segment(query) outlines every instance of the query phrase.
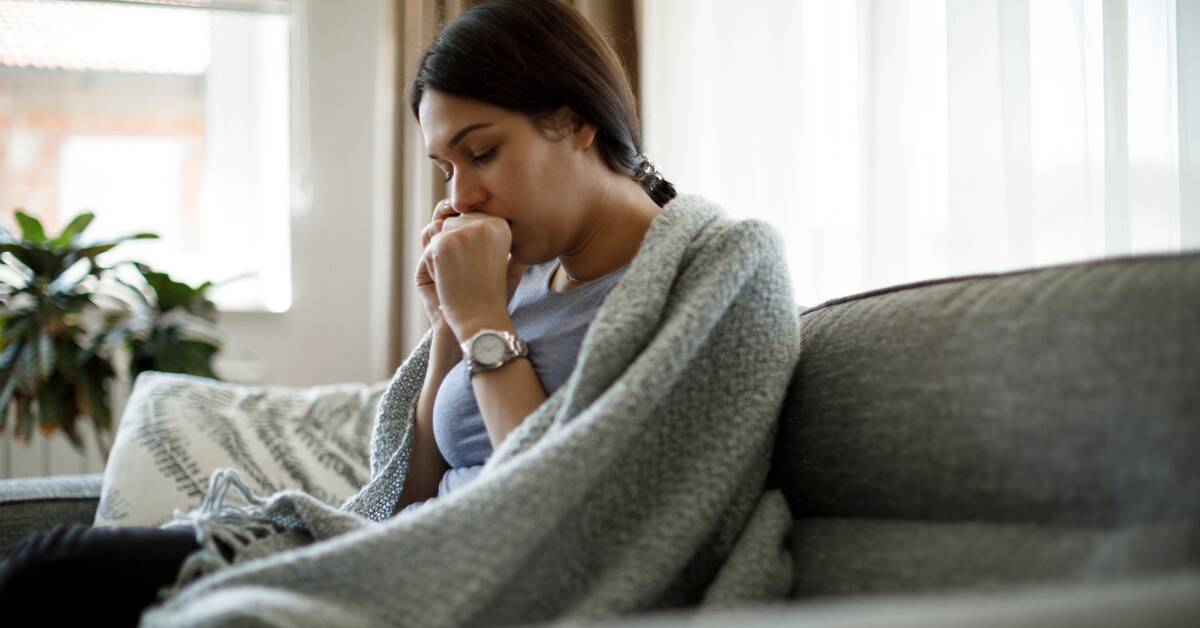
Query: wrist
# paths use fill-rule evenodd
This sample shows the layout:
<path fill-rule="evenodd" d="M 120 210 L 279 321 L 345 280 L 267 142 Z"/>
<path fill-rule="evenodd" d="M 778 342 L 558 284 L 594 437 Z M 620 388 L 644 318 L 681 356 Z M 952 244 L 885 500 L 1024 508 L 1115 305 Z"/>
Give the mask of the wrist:
<path fill-rule="evenodd" d="M 453 358 L 461 358 L 462 350 L 457 338 L 449 325 L 443 324 L 434 327 L 432 342 L 431 353 L 438 355 L 447 356 Z"/>
<path fill-rule="evenodd" d="M 454 335 L 461 348 L 461 343 L 465 342 L 482 329 L 493 329 L 510 332 L 515 334 L 517 331 L 508 313 L 504 312 L 503 314 L 494 314 L 475 317 L 461 321 L 454 326 Z"/>

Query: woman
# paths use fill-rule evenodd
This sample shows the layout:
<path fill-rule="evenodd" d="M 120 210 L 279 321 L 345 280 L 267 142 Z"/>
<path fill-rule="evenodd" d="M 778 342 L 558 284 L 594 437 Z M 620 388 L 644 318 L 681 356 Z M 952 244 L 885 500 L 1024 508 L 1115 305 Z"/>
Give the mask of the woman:
<path fill-rule="evenodd" d="M 618 58 L 578 14 L 550 2 L 516 3 L 512 10 L 542 12 L 542 23 L 574 37 L 545 37 L 551 48 L 522 51 L 539 61 L 538 85 L 529 85 L 528 76 L 505 76 L 505 67 L 479 67 L 488 82 L 460 69 L 478 65 L 491 45 L 522 52 L 518 31 L 497 34 L 511 41 L 471 38 L 477 14 L 467 14 L 425 52 L 410 94 L 410 109 L 420 124 L 428 152 L 446 177 L 450 198 L 439 203 L 422 234 L 425 247 L 415 279 L 434 333 L 431 362 L 418 408 L 416 451 L 400 508 L 460 485 L 475 474 L 500 441 L 568 377 L 587 326 L 599 304 L 637 251 L 643 236 L 662 205 L 676 196 L 673 186 L 660 178 L 642 154 L 635 99 Z M 482 329 L 499 330 L 528 343 L 532 356 L 468 376 L 462 346 Z M 438 448 L 420 446 L 436 439 Z"/>
<path fill-rule="evenodd" d="M 421 235 L 424 247 L 414 279 L 434 334 L 430 362 L 418 406 L 410 470 L 395 511 L 411 510 L 468 482 L 509 432 L 568 377 L 590 319 L 637 251 L 643 235 L 663 204 L 675 197 L 674 187 L 657 174 L 642 153 L 636 103 L 625 72 L 614 52 L 578 13 L 553 1 L 511 0 L 464 14 L 425 51 L 410 92 L 409 105 L 421 128 L 429 155 L 445 175 L 449 197 L 437 204 Z M 75 524 L 32 535 L 14 548 L 0 579 L 0 608 L 28 605 L 42 617 L 59 610 L 75 618 L 94 617 L 97 607 L 87 603 L 65 605 L 53 603 L 62 590 L 78 591 L 103 604 L 105 622 L 135 624 L 143 608 L 153 602 L 158 588 L 173 582 L 183 560 L 199 547 L 194 530 L 183 528 L 95 528 Z M 530 353 L 470 375 L 462 345 L 485 328 L 509 333 L 527 344 Z M 491 32 L 493 38 L 479 38 L 489 21 L 522 13 L 548 34 L 536 50 L 522 44 L 519 32 Z M 497 45 L 537 61 L 537 85 L 501 67 L 479 67 Z M 221 544 L 221 552 L 229 559 L 232 549 Z"/>

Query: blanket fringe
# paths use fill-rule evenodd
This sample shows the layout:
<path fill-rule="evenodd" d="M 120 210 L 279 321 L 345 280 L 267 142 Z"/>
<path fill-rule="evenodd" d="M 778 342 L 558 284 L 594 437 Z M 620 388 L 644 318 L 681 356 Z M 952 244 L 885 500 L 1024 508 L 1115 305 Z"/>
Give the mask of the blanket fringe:
<path fill-rule="evenodd" d="M 233 564 L 240 553 L 257 539 L 280 531 L 276 524 L 261 512 L 267 499 L 256 494 L 245 485 L 234 469 L 220 468 L 211 475 L 208 490 L 199 507 L 191 510 L 175 509 L 172 520 L 166 527 L 194 526 L 199 547 L 184 561 L 174 583 L 160 588 L 157 593 L 160 602 L 176 594 L 195 579 Z M 236 489 L 247 504 L 243 506 L 225 503 L 230 486 Z M 228 560 L 220 550 L 218 540 L 233 551 L 233 560 Z"/>

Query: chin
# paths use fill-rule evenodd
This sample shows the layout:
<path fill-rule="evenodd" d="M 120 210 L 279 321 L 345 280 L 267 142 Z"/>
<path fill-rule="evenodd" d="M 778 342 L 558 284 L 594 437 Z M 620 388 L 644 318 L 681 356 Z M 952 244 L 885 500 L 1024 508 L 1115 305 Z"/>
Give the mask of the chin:
<path fill-rule="evenodd" d="M 548 261 L 555 259 L 554 256 L 546 260 L 531 259 L 522 252 L 517 249 L 515 245 L 510 251 L 510 253 L 515 261 L 530 267 L 542 264 Z"/>

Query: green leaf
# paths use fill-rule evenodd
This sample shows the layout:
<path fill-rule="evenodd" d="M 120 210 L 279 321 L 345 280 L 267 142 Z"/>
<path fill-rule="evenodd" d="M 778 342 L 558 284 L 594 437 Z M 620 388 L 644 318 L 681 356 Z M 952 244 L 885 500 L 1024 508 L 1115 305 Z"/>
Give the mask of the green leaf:
<path fill-rule="evenodd" d="M 201 316 L 208 316 L 216 310 L 212 303 L 203 297 L 203 292 L 212 286 L 211 282 L 206 282 L 196 289 L 185 283 L 174 280 L 167 273 L 156 271 L 145 265 L 139 263 L 135 264 L 145 280 L 155 294 L 156 309 L 160 312 L 165 313 L 177 307 Z"/>
<path fill-rule="evenodd" d="M 0 352 L 0 368 L 5 369 L 10 368 L 16 361 L 25 342 L 25 338 L 16 338 L 11 342 L 6 344 L 2 352 Z"/>
<path fill-rule="evenodd" d="M 73 381 L 78 377 L 78 368 L 75 362 L 71 357 L 72 352 L 78 353 L 78 347 L 75 346 L 71 349 L 66 349 L 60 348 L 60 356 L 57 363 L 58 371 L 64 375 L 68 380 Z M 68 343 L 74 346 L 74 342 Z"/>
<path fill-rule="evenodd" d="M 225 279 L 213 285 L 214 286 L 223 286 L 241 279 L 251 277 L 258 276 L 260 273 L 256 271 L 247 271 Z"/>
<path fill-rule="evenodd" d="M 22 232 L 22 238 L 35 243 L 42 243 L 46 241 L 45 233 L 41 224 L 36 218 L 18 209 L 15 213 L 15 217 Z"/>
<path fill-rule="evenodd" d="M 118 243 L 109 242 L 109 243 L 90 245 L 86 247 L 82 248 L 75 252 L 76 257 L 81 258 L 92 258 L 114 248 Z"/>
<path fill-rule="evenodd" d="M 153 307 L 153 305 L 141 288 L 124 280 L 119 277 L 113 276 L 112 279 L 118 283 L 126 287 L 138 296 L 139 300 L 148 307 Z"/>
<path fill-rule="evenodd" d="M 72 239 L 78 235 L 91 223 L 94 218 L 94 213 L 90 212 L 84 212 L 72 219 L 72 220 L 58 237 L 53 240 L 51 244 L 55 247 L 61 247 L 67 245 Z"/>
<path fill-rule="evenodd" d="M 214 379 L 218 379 L 210 365 L 213 356 L 218 349 L 206 343 L 187 340 L 167 340 L 160 346 L 156 360 L 156 366 L 154 370 L 197 375 Z"/>
<path fill-rule="evenodd" d="M 43 417 L 47 424 L 61 429 L 68 439 L 77 450 L 83 450 L 83 444 L 75 427 L 77 416 L 75 411 L 73 390 L 69 382 L 60 376 L 48 381 L 44 388 L 46 392 L 45 399 L 47 404 L 43 412 Z"/>
<path fill-rule="evenodd" d="M 14 376 L 17 380 L 17 386 L 24 391 L 31 391 L 35 389 L 36 385 L 36 366 L 34 361 L 36 357 L 35 345 L 31 345 L 24 351 L 20 352 L 15 365 Z"/>
<path fill-rule="evenodd" d="M 6 273 L 14 276 L 18 279 L 28 284 L 32 282 L 33 276 L 32 270 L 7 249 L 13 245 L 5 244 L 0 244 L 0 268 Z M 3 255 L 8 252 L 7 256 Z"/>
<path fill-rule="evenodd" d="M 56 386 L 51 382 L 46 382 L 36 390 L 36 397 L 38 409 L 39 424 L 45 433 L 50 433 L 61 427 L 62 399 L 57 393 Z"/>
<path fill-rule="evenodd" d="M 62 261 L 63 270 L 48 286 L 47 293 L 73 293 L 78 285 L 90 275 L 87 271 L 80 273 L 71 271 L 80 264 L 91 264 L 91 260 L 81 260 L 67 265 L 67 260 Z"/>
<path fill-rule="evenodd" d="M 21 243 L 23 244 L 0 244 L 0 253 L 9 252 L 22 266 L 8 265 L 24 276 L 33 275 L 39 275 L 51 277 L 57 277 L 62 261 L 53 253 L 45 249 Z"/>
<path fill-rule="evenodd" d="M 39 334 L 39 344 L 38 348 L 39 366 L 39 379 L 44 382 L 49 380 L 53 373 L 57 356 L 53 339 L 47 330 L 42 329 Z"/>
<path fill-rule="evenodd" d="M 93 422 L 98 429 L 111 429 L 111 412 L 109 408 L 107 396 L 102 382 L 104 374 L 102 369 L 98 373 L 95 364 L 88 363 L 90 368 L 82 368 L 77 384 L 83 392 L 83 396 L 86 403 L 86 411 L 91 417 Z"/>
<path fill-rule="evenodd" d="M 23 396 L 17 397 L 16 414 L 16 420 L 13 434 L 16 439 L 24 443 L 29 443 L 32 438 L 34 418 L 31 412 L 32 401 L 29 397 Z"/>
<path fill-rule="evenodd" d="M 157 234 L 147 232 L 124 236 L 110 240 L 92 243 L 85 247 L 78 250 L 77 253 L 78 257 L 94 257 L 113 248 L 121 243 L 129 240 L 152 239 L 160 239 Z"/>
<path fill-rule="evenodd" d="M 66 396 L 63 399 L 61 419 L 62 427 L 64 432 L 72 444 L 81 453 L 84 449 L 83 441 L 78 431 L 77 426 L 80 415 L 73 388 L 65 391 Z"/>
<path fill-rule="evenodd" d="M 15 391 L 16 379 L 12 375 L 13 369 L 3 369 L 0 373 L 0 431 L 3 431 L 3 425 L 8 414 L 7 409 Z"/>
<path fill-rule="evenodd" d="M 31 315 L 23 314 L 16 315 L 0 319 L 0 329 L 4 329 L 0 336 L 0 346 L 4 346 L 6 343 L 24 333 L 26 329 L 32 326 L 34 318 Z"/>

